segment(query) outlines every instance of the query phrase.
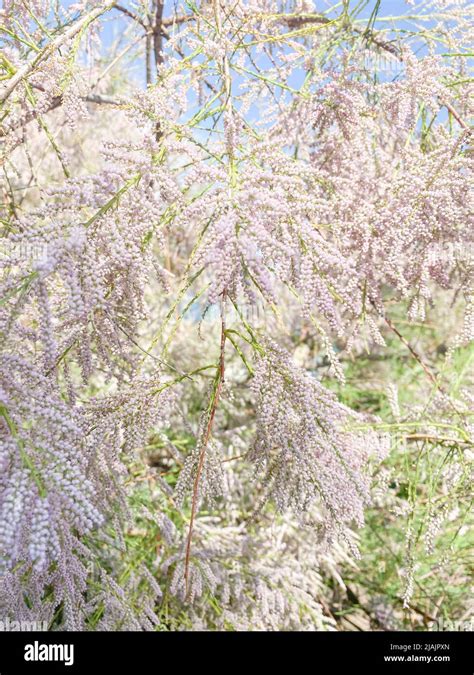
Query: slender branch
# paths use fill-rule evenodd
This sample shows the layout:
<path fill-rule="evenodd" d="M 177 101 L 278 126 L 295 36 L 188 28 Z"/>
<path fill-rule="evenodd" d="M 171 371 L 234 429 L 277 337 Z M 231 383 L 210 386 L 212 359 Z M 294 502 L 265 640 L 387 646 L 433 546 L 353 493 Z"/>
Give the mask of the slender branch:
<path fill-rule="evenodd" d="M 409 434 L 404 437 L 408 440 L 419 441 L 425 441 L 437 443 L 448 443 L 456 445 L 473 445 L 467 441 L 452 437 L 448 437 L 438 436 L 427 434 Z"/>
<path fill-rule="evenodd" d="M 295 28 L 305 24 L 309 24 L 313 23 L 320 24 L 327 24 L 332 21 L 326 17 L 322 15 L 310 14 L 306 15 L 302 14 L 303 15 L 295 15 L 286 17 L 284 16 L 277 17 L 281 20 L 290 28 Z"/>
<path fill-rule="evenodd" d="M 5 136 L 10 132 L 14 131 L 19 128 L 27 125 L 38 117 L 39 113 L 38 109 L 30 109 L 24 117 L 19 119 L 12 125 L 5 129 L 0 128 L 0 137 Z M 120 100 L 110 96 L 91 93 L 91 94 L 79 97 L 85 102 L 100 105 L 106 105 L 119 106 L 123 104 Z M 60 107 L 63 103 L 63 96 L 55 96 L 52 100 L 49 106 L 45 112 L 48 113 Z M 36 85 L 33 88 L 43 91 L 45 90 L 40 86 Z"/>
<path fill-rule="evenodd" d="M 446 391 L 430 368 L 426 364 L 418 353 L 393 323 L 383 310 L 381 310 L 373 299 L 369 297 L 369 300 L 372 306 L 383 319 L 392 332 L 393 332 L 407 349 L 413 357 L 419 364 L 436 389 L 445 397 L 454 413 L 458 415 L 463 415 L 457 408 Z"/>
<path fill-rule="evenodd" d="M 431 370 L 424 362 L 422 358 L 403 335 L 401 333 L 391 320 L 386 314 L 383 314 L 383 319 L 390 329 L 399 339 L 402 342 L 422 368 L 427 376 L 435 386 L 436 388 L 440 389 L 440 386 L 435 375 L 433 374 Z"/>
<path fill-rule="evenodd" d="M 174 25 L 178 25 L 189 22 L 195 20 L 194 14 L 190 14 L 188 15 L 179 15 L 163 18 L 162 19 L 162 26 L 169 27 Z"/>
<path fill-rule="evenodd" d="M 189 592 L 189 574 L 192 540 L 195 519 L 197 511 L 199 488 L 200 480 L 204 466 L 206 451 L 210 438 L 213 426 L 215 415 L 220 398 L 221 391 L 225 376 L 225 351 L 226 333 L 225 310 L 226 292 L 224 291 L 222 296 L 221 313 L 221 326 L 220 353 L 214 391 L 212 396 L 208 418 L 200 449 L 197 468 L 193 486 L 191 513 L 186 545 L 185 564 L 184 578 L 185 580 L 185 594 L 187 599 Z"/>
<path fill-rule="evenodd" d="M 441 101 L 442 104 L 456 120 L 461 127 L 469 134 L 472 134 L 472 129 L 459 114 L 449 103 L 445 101 Z"/>
<path fill-rule="evenodd" d="M 148 30 L 146 23 L 136 14 L 127 8 L 115 3 L 113 6 L 113 8 L 121 12 L 133 20 L 140 25 L 146 30 Z"/>
<path fill-rule="evenodd" d="M 294 16 L 286 17 L 283 16 L 279 18 L 289 27 L 296 27 L 308 24 L 329 24 L 334 22 L 323 15 L 311 14 L 307 15 Z M 351 25 L 350 28 L 359 35 L 364 37 L 383 49 L 398 57 L 400 53 L 397 47 L 381 38 L 377 32 Z"/>

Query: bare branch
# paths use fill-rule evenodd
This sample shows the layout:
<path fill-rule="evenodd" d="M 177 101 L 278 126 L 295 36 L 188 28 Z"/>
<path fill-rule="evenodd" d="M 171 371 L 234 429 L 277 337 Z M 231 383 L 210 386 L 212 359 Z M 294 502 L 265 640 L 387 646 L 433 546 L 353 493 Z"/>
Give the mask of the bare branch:
<path fill-rule="evenodd" d="M 133 20 L 144 28 L 144 30 L 148 30 L 148 28 L 145 22 L 136 14 L 127 8 L 122 6 L 123 5 L 115 4 L 114 3 L 113 8 L 121 12 Z"/>

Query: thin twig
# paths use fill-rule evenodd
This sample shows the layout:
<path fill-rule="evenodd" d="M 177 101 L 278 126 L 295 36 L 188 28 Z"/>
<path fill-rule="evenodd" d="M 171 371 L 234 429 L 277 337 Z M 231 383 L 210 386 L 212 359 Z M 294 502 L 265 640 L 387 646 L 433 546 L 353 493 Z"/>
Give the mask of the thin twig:
<path fill-rule="evenodd" d="M 457 415 L 462 416 L 462 414 L 457 408 L 449 395 L 439 381 L 437 377 L 410 343 L 393 323 L 383 310 L 380 309 L 375 301 L 369 296 L 368 300 L 377 313 L 385 322 L 390 329 L 408 350 L 413 357 L 419 364 L 436 389 L 444 396 L 452 410 Z"/>
<path fill-rule="evenodd" d="M 225 375 L 225 348 L 226 336 L 225 305 L 226 295 L 224 290 L 222 297 L 221 312 L 221 328 L 220 351 L 219 359 L 214 391 L 211 400 L 211 405 L 207 423 L 203 437 L 193 487 L 191 513 L 186 545 L 185 564 L 184 578 L 185 580 L 185 594 L 187 599 L 189 592 L 189 572 L 193 532 L 198 502 L 199 485 L 204 465 L 207 447 L 210 439 L 211 433 Z"/>
<path fill-rule="evenodd" d="M 419 441 L 426 441 L 438 443 L 448 443 L 458 445 L 465 445 L 469 446 L 472 444 L 467 441 L 458 439 L 458 438 L 439 436 L 427 434 L 409 434 L 404 437 L 408 440 Z"/>
<path fill-rule="evenodd" d="M 133 20 L 140 25 L 146 30 L 148 30 L 147 26 L 143 19 L 129 9 L 118 4 L 113 4 L 113 8 L 121 12 Z"/>

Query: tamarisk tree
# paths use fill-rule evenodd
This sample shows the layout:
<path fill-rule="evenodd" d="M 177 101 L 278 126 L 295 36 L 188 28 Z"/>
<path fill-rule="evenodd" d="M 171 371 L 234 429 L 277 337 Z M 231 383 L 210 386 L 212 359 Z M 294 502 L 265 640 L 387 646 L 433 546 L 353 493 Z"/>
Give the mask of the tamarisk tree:
<path fill-rule="evenodd" d="M 244 0 L 137 0 L 128 3 L 42 0 L 5 0 L 1 11 L 0 124 L 2 168 L 0 290 L 0 609 L 6 617 L 47 622 L 51 628 L 77 629 L 236 628 L 329 628 L 335 624 L 323 601 L 322 572 L 359 553 L 356 532 L 372 499 L 371 474 L 389 452 L 390 440 L 374 416 L 341 403 L 346 362 L 366 350 L 383 353 L 388 332 L 421 368 L 440 404 L 438 414 L 462 420 L 468 403 L 448 397 L 441 381 L 391 316 L 391 307 L 400 302 L 407 322 L 423 322 L 439 293 L 452 292 L 453 310 L 464 317 L 448 343 L 450 353 L 473 338 L 473 242 L 468 55 L 472 33 L 472 5 L 439 0 L 419 8 L 407 0 L 400 20 L 380 21 L 381 3 Z"/>

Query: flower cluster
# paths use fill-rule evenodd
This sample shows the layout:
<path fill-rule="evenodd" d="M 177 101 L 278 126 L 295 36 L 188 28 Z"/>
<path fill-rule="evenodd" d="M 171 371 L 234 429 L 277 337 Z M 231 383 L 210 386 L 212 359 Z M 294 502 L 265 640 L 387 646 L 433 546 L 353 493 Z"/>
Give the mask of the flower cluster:
<path fill-rule="evenodd" d="M 357 416 L 337 402 L 333 394 L 322 386 L 314 376 L 296 368 L 288 354 L 274 344 L 268 341 L 264 355 L 259 358 L 251 386 L 257 397 L 256 421 L 257 429 L 254 443 L 249 457 L 264 474 L 263 482 L 266 496 L 272 496 L 281 512 L 290 508 L 303 515 L 316 500 L 322 504 L 324 512 L 324 523 L 328 531 L 336 531 L 352 521 L 362 526 L 364 519 L 364 508 L 370 500 L 368 464 L 371 456 L 382 460 L 387 449 L 386 443 L 375 434 L 351 432 L 351 426 L 357 422 Z"/>

